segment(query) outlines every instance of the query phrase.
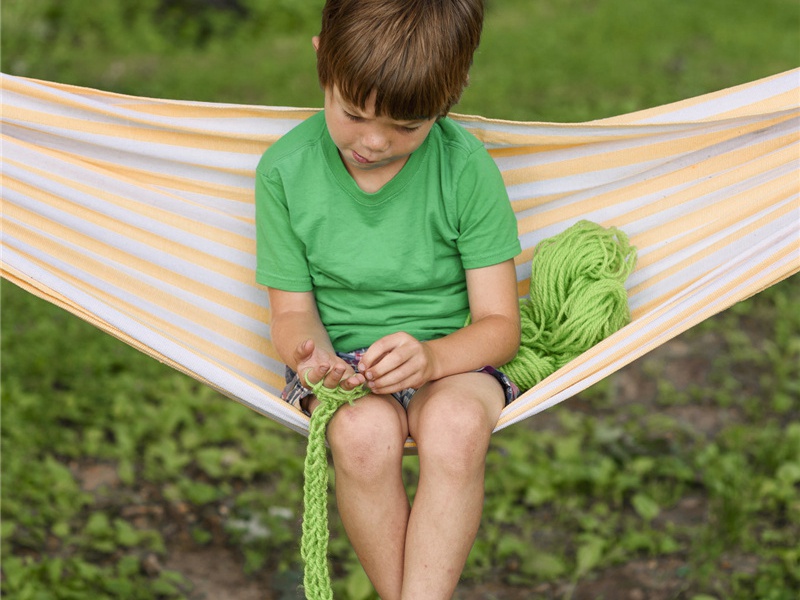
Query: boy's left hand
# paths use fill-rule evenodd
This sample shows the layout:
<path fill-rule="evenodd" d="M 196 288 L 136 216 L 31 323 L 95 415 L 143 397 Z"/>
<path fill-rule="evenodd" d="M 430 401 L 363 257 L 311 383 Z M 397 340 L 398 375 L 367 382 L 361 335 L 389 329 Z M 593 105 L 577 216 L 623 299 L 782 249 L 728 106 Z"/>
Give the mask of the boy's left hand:
<path fill-rule="evenodd" d="M 407 388 L 418 388 L 431 380 L 435 371 L 435 357 L 429 346 L 404 332 L 398 332 L 384 337 L 373 343 L 365 353 L 357 369 L 366 379 L 366 384 L 374 394 L 391 394 Z"/>

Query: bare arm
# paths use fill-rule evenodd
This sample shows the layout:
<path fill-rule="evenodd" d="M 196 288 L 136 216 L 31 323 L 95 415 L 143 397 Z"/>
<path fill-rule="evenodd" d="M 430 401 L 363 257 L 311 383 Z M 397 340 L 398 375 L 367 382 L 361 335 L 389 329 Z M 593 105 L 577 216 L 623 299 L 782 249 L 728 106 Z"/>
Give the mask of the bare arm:
<path fill-rule="evenodd" d="M 520 319 L 516 275 L 513 259 L 503 263 L 479 269 L 474 269 L 466 271 L 471 317 L 471 325 L 456 331 L 446 337 L 428 342 L 435 355 L 436 370 L 432 379 L 436 379 L 452 374 L 478 369 L 488 365 L 500 366 L 511 360 L 517 353 L 520 341 Z"/>
<path fill-rule="evenodd" d="M 282 360 L 291 368 L 302 375 L 307 373 L 310 381 L 315 383 L 324 378 L 326 387 L 336 387 L 344 377 L 351 377 L 354 371 L 340 358 L 336 355 L 327 332 L 322 324 L 312 292 L 290 292 L 269 288 L 269 294 L 271 313 L 271 339 Z M 347 390 L 363 382 L 362 377 L 353 377 L 342 384 Z"/>
<path fill-rule="evenodd" d="M 513 259 L 490 267 L 468 270 L 466 274 L 472 324 L 444 337 L 422 343 L 405 333 L 391 334 L 374 343 L 365 355 L 359 368 L 365 375 L 373 391 L 377 393 L 390 393 L 409 387 L 418 388 L 426 382 L 454 374 L 476 370 L 488 365 L 499 366 L 509 361 L 515 356 L 519 346 L 520 334 L 519 306 L 517 294 L 516 278 Z"/>

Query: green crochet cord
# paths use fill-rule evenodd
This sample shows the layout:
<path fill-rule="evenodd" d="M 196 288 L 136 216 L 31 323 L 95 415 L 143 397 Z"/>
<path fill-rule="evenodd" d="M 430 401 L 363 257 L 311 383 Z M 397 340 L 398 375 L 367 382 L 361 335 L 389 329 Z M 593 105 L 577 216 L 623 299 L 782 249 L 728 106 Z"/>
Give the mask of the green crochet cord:
<path fill-rule="evenodd" d="M 636 265 L 636 250 L 623 232 L 615 228 L 606 228 L 588 221 L 580 221 L 565 231 L 540 243 L 533 256 L 529 298 L 521 301 L 521 346 L 516 357 L 500 369 L 525 391 L 629 322 L 630 318 L 625 281 Z M 326 447 L 326 430 L 328 423 L 338 408 L 367 394 L 369 390 L 361 386 L 351 391 L 326 388 L 320 383 L 313 385 L 305 378 L 320 403 L 311 417 L 305 468 L 304 499 L 305 509 L 302 528 L 301 555 L 305 563 L 304 585 L 306 597 L 311 600 L 331 600 L 332 592 L 327 557 L 329 534 L 327 512 L 328 473 Z"/>
<path fill-rule="evenodd" d="M 320 403 L 311 416 L 304 471 L 304 513 L 302 525 L 301 556 L 305 564 L 304 577 L 305 598 L 312 600 L 332 600 L 332 591 L 327 559 L 329 535 L 327 505 L 328 475 L 326 445 L 326 431 L 328 423 L 338 409 L 346 403 L 352 404 L 357 399 L 369 393 L 367 388 L 360 386 L 348 392 L 338 387 L 333 389 L 324 387 L 322 380 L 316 384 L 309 383 L 306 372 L 306 381 Z"/>

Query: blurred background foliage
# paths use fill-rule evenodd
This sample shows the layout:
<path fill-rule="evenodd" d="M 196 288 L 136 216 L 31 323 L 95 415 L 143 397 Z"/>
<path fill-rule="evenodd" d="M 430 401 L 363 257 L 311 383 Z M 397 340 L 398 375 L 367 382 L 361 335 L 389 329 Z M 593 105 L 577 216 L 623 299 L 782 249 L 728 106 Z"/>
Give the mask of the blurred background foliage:
<path fill-rule="evenodd" d="M 797 63 L 800 20 L 795 0 L 750 1 L 744 0 L 652 0 L 643 3 L 626 0 L 488 0 L 487 23 L 472 74 L 475 90 L 469 89 L 457 111 L 507 119 L 565 121 L 588 120 L 681 99 L 784 71 Z M 319 30 L 320 0 L 107 0 L 99 3 L 74 0 L 6 0 L 3 4 L 2 66 L 5 72 L 146 96 L 279 105 L 319 105 L 310 38 Z"/>
<path fill-rule="evenodd" d="M 795 276 L 695 328 L 572 399 L 495 436 L 489 460 L 485 517 L 456 598 L 652 598 L 793 600 L 800 585 L 800 325 L 800 283 Z M 298 597 L 300 573 L 298 549 L 304 439 L 133 350 L 55 307 L 2 283 L 2 592 L 15 600 Z M 675 101 L 795 68 L 800 57 L 800 5 L 794 0 L 489 0 L 483 40 L 475 59 L 471 84 L 455 111 L 506 119 L 574 122 L 601 118 Z M 7 73 L 144 96 L 266 105 L 321 106 L 310 39 L 318 30 L 322 0 L 4 0 L 0 68 Z M 374 596 L 335 517 L 331 547 L 337 598 L 368 600 Z M 418 463 L 409 458 L 404 466 L 412 482 Z"/>

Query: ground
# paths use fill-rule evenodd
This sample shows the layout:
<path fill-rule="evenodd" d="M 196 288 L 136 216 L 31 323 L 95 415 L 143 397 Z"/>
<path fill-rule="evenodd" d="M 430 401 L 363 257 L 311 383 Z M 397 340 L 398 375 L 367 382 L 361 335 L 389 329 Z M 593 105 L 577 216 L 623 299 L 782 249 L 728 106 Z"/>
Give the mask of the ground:
<path fill-rule="evenodd" d="M 301 573 L 284 573 L 280 578 L 266 569 L 255 576 L 244 575 L 241 552 L 226 544 L 222 526 L 223 515 L 208 509 L 202 514 L 187 504 L 166 504 L 158 490 L 143 490 L 121 513 L 143 527 L 159 526 L 168 545 L 166 560 L 151 554 L 144 563 L 151 576 L 166 568 L 182 573 L 192 584 L 189 600 L 287 600 L 301 597 L 296 587 L 302 577 Z M 497 581 L 460 584 L 455 600 L 520 600 L 530 598 L 570 598 L 574 600 L 665 600 L 677 597 L 685 583 L 679 574 L 684 562 L 676 557 L 664 557 L 656 560 L 642 559 L 594 573 L 575 584 L 567 583 L 540 584 L 534 590 L 503 584 L 499 575 Z M 719 351 L 715 348 L 691 346 L 679 338 L 660 346 L 649 358 L 661 360 L 668 370 L 665 374 L 677 388 L 703 383 L 710 364 L 707 351 Z M 614 378 L 616 401 L 621 405 L 635 403 L 648 405 L 653 402 L 657 393 L 654 377 L 645 373 L 640 360 L 618 371 Z M 686 405 L 658 408 L 712 437 L 728 422 L 742 417 L 737 410 Z M 700 495 L 686 497 L 675 506 L 658 517 L 686 525 L 701 524 L 707 513 L 706 499 Z M 72 465 L 85 490 L 113 489 L 119 485 L 115 468 L 101 465 Z M 201 520 L 213 532 L 213 542 L 200 546 L 189 535 L 190 525 Z M 550 426 L 551 418 L 546 411 L 535 417 L 537 429 Z M 747 569 L 747 564 L 732 564 L 730 568 Z M 574 409 L 585 411 L 587 405 L 581 404 Z M 716 344 L 714 338 L 708 337 L 708 345 Z"/>

